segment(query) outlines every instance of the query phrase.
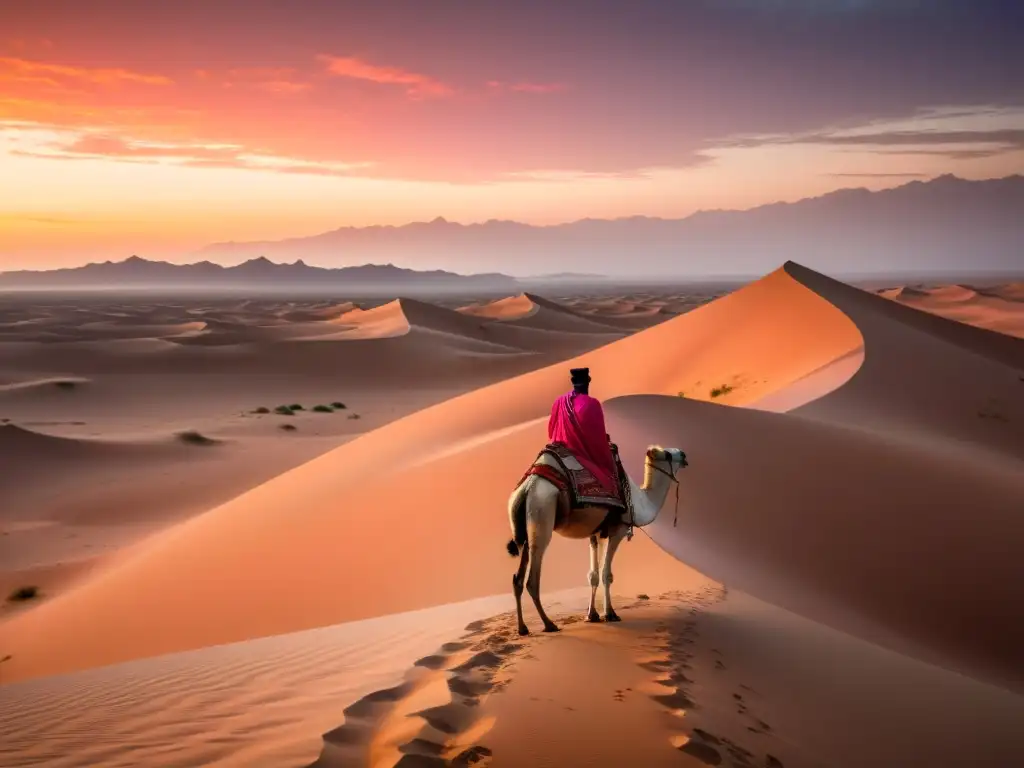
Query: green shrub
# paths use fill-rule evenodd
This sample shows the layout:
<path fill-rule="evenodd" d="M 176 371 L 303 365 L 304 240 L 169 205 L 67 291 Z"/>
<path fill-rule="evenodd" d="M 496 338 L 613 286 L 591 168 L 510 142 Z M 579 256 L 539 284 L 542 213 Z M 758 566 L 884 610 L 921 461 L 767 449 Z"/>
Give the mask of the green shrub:
<path fill-rule="evenodd" d="M 292 407 L 287 405 L 280 405 L 275 408 L 275 413 L 281 415 L 285 415 L 289 416 L 294 415 Z"/>
<path fill-rule="evenodd" d="M 24 586 L 18 588 L 11 592 L 7 599 L 10 602 L 22 602 L 34 599 L 39 596 L 39 592 L 37 586 Z"/>
<path fill-rule="evenodd" d="M 346 409 L 347 406 L 344 403 L 340 402 L 334 402 L 330 404 L 334 409 L 341 410 Z"/>
<path fill-rule="evenodd" d="M 206 436 L 195 430 L 188 430 L 177 433 L 177 438 L 181 441 L 189 444 L 206 446 L 215 444 L 217 441 Z"/>
<path fill-rule="evenodd" d="M 724 384 L 719 387 L 713 388 L 710 392 L 710 397 L 715 398 L 727 394 L 733 390 L 733 387 L 729 385 Z"/>
<path fill-rule="evenodd" d="M 303 406 L 300 404 L 293 404 L 289 407 L 294 411 L 299 411 L 304 410 Z"/>
<path fill-rule="evenodd" d="M 318 404 L 311 409 L 315 412 L 326 413 L 333 413 L 332 407 L 328 405 Z"/>
<path fill-rule="evenodd" d="M 270 413 L 269 409 L 261 406 L 255 409 L 254 409 L 253 413 L 260 414 L 266 414 Z"/>

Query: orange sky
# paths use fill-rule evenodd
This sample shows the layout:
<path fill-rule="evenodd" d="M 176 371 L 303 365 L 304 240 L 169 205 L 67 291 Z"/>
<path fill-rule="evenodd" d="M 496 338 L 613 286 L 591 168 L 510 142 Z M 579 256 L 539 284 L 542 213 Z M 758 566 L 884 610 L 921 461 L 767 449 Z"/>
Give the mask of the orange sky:
<path fill-rule="evenodd" d="M 946 86 L 898 72 L 887 85 L 866 69 L 859 82 L 844 81 L 843 40 L 790 62 L 791 41 L 767 39 L 742 7 L 731 16 L 659 17 L 656 4 L 602 17 L 559 15 L 529 2 L 512 15 L 500 8 L 449 15 L 441 2 L 433 15 L 408 6 L 401 17 L 351 4 L 296 3 L 288 16 L 275 4 L 222 2 L 158 9 L 105 1 L 89 5 L 45 1 L 0 13 L 0 269 L 49 267 L 137 253 L 187 262 L 193 250 L 211 241 L 277 239 L 350 225 L 397 224 L 442 216 L 461 223 L 500 218 L 539 223 L 634 215 L 678 217 L 702 208 L 740 208 L 809 196 L 846 186 L 885 187 L 946 173 L 979 179 L 1024 171 L 1024 109 L 990 83 L 1000 62 L 980 48 L 958 64 L 960 73 Z M 887 49 L 885 36 L 874 35 L 863 54 L 889 64 L 913 53 L 914 40 Z M 931 51 L 927 25 L 917 24 L 921 51 Z M 845 25 L 874 23 L 873 17 L 850 17 Z M 757 61 L 756 69 L 740 69 L 741 60 Z M 665 28 L 679 22 L 675 38 Z"/>

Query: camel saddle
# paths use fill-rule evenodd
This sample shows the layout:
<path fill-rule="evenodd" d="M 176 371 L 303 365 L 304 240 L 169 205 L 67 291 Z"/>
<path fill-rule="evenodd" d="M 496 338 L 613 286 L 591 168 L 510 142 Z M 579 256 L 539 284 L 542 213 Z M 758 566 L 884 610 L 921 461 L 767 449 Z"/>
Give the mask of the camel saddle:
<path fill-rule="evenodd" d="M 600 507 L 608 509 L 608 514 L 595 533 L 607 539 L 608 529 L 613 522 L 621 521 L 627 510 L 627 505 L 622 496 L 621 488 L 626 479 L 616 451 L 615 458 L 620 483 L 618 492 L 613 494 L 601 485 L 591 472 L 582 465 L 564 444 L 554 442 L 545 446 L 520 480 L 517 487 L 533 475 L 541 476 L 559 488 L 561 497 L 556 516 L 556 528 L 570 512 L 587 507 Z"/>

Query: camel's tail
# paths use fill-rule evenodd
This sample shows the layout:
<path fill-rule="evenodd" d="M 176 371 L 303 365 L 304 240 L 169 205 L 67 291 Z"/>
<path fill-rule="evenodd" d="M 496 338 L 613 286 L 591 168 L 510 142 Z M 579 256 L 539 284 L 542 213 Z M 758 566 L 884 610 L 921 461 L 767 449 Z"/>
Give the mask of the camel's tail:
<path fill-rule="evenodd" d="M 526 490 L 528 483 L 523 483 L 514 493 L 510 502 L 509 514 L 513 530 L 513 538 L 508 541 L 507 550 L 510 556 L 519 557 L 521 548 L 525 548 L 527 541 L 526 514 Z"/>

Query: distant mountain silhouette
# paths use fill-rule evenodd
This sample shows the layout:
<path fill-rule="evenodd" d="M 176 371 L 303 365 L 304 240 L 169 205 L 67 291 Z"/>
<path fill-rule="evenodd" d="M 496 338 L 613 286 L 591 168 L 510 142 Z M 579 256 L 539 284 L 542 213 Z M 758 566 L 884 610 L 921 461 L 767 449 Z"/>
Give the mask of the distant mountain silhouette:
<path fill-rule="evenodd" d="M 270 242 L 212 244 L 201 251 L 200 258 L 233 261 L 261 254 L 284 260 L 300 257 L 338 265 L 383 261 L 459 271 L 473 270 L 481 265 L 519 276 L 575 273 L 635 276 L 671 275 L 675 277 L 759 275 L 790 259 L 835 274 L 976 268 L 985 271 L 1020 270 L 1024 237 L 1024 177 L 1018 175 L 974 182 L 948 175 L 876 192 L 860 189 L 846 189 L 791 203 L 776 203 L 744 211 L 703 211 L 682 219 L 636 217 L 611 220 L 586 219 L 563 225 L 535 226 L 506 220 L 464 225 L 440 219 L 398 226 L 348 227 L 313 236 Z"/>
<path fill-rule="evenodd" d="M 209 261 L 180 265 L 133 256 L 120 262 L 91 263 L 80 267 L 43 271 L 16 271 L 0 273 L 0 287 L 65 288 L 128 287 L 188 288 L 235 287 L 278 289 L 283 288 L 310 289 L 335 288 L 339 290 L 369 288 L 479 289 L 516 290 L 519 284 L 513 278 L 497 273 L 465 275 L 442 271 L 417 271 L 394 266 L 369 264 L 340 268 L 324 268 L 308 265 L 301 260 L 290 263 L 277 263 L 261 256 L 229 268 Z"/>

